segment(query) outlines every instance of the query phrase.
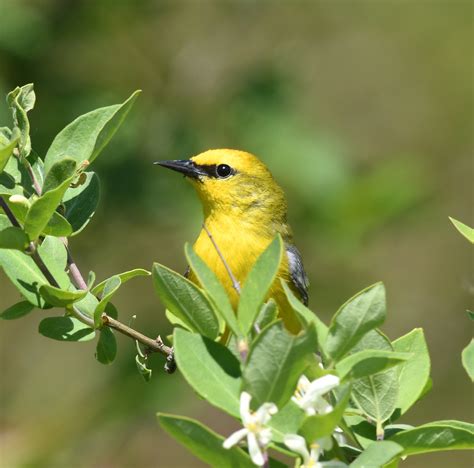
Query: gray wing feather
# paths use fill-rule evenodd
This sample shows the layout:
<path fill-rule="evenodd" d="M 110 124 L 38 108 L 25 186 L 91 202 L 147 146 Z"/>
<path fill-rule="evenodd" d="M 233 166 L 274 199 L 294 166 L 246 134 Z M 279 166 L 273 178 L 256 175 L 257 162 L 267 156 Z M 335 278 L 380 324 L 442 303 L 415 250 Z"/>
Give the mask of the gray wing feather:
<path fill-rule="evenodd" d="M 289 265 L 289 269 L 291 278 L 294 285 L 300 294 L 302 302 L 306 305 L 308 305 L 308 293 L 309 281 L 306 274 L 304 270 L 302 259 L 300 254 L 298 250 L 295 245 L 286 244 L 286 251 L 288 259 Z"/>

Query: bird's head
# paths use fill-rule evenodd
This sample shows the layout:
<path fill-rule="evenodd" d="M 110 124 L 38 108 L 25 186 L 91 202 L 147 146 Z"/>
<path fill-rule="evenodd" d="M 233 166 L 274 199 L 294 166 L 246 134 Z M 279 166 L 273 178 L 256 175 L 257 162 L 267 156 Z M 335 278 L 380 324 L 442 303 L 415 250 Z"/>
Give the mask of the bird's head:
<path fill-rule="evenodd" d="M 246 216 L 271 214 L 284 217 L 286 213 L 286 203 L 283 192 L 265 165 L 253 154 L 242 151 L 227 149 L 216 149 L 206 151 L 187 160 L 161 161 L 156 163 L 162 166 L 179 172 L 187 177 L 195 188 L 203 204 L 205 215 L 218 210 L 223 213 L 240 213 Z"/>

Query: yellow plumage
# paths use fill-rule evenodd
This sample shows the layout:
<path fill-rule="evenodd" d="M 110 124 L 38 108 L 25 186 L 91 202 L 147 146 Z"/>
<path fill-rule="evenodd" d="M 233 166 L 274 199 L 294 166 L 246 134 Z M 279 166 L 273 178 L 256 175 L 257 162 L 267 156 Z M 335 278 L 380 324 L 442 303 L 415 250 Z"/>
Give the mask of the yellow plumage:
<path fill-rule="evenodd" d="M 250 270 L 256 260 L 279 232 L 287 248 L 277 277 L 268 296 L 275 299 L 281 316 L 287 329 L 295 333 L 299 331 L 300 325 L 288 303 L 280 282 L 280 278 L 284 279 L 297 294 L 305 301 L 307 282 L 298 252 L 293 244 L 292 233 L 287 221 L 287 205 L 283 191 L 275 181 L 266 166 L 255 156 L 246 152 L 228 149 L 208 150 L 185 161 L 167 161 L 158 164 L 185 173 L 195 188 L 203 206 L 205 226 L 212 236 L 236 279 L 243 285 Z M 202 229 L 194 245 L 195 251 L 216 274 L 228 292 L 232 304 L 235 310 L 239 299 L 224 264 L 206 232 Z M 191 272 L 189 278 L 196 282 L 196 278 Z"/>

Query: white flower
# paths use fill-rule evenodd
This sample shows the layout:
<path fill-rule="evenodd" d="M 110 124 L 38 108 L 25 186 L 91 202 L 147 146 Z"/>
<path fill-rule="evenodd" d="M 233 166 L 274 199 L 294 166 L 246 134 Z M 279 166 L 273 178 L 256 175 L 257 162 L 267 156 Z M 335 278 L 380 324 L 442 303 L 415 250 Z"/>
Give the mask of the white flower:
<path fill-rule="evenodd" d="M 340 379 L 336 376 L 329 374 L 310 382 L 309 379 L 304 375 L 301 376 L 298 382 L 295 394 L 291 399 L 310 416 L 317 414 L 326 414 L 332 411 L 332 407 L 322 396 L 339 385 Z"/>
<path fill-rule="evenodd" d="M 329 450 L 332 446 L 332 442 L 330 437 L 325 437 L 316 441 L 310 445 L 309 450 L 308 449 L 304 438 L 295 434 L 289 434 L 284 437 L 284 442 L 288 448 L 302 457 L 303 463 L 299 468 L 340 468 L 345 467 L 348 465 L 338 461 L 319 462 L 319 457 L 324 450 Z"/>
<path fill-rule="evenodd" d="M 263 452 L 271 440 L 271 429 L 266 426 L 271 418 L 278 410 L 275 404 L 271 403 L 264 403 L 253 413 L 250 408 L 251 395 L 246 392 L 242 392 L 240 398 L 240 413 L 242 422 L 244 427 L 230 435 L 223 443 L 223 447 L 228 449 L 240 442 L 243 438 L 247 437 L 248 450 L 251 458 L 254 464 L 261 466 L 265 463 L 265 460 Z"/>

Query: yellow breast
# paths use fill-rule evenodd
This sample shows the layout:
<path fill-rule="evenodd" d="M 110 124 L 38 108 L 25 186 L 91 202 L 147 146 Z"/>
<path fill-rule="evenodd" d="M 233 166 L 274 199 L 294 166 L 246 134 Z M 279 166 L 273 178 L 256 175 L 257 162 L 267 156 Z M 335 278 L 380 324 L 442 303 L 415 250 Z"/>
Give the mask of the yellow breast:
<path fill-rule="evenodd" d="M 243 286 L 246 278 L 256 260 L 269 245 L 273 238 L 261 236 L 248 226 L 245 230 L 232 223 L 232 218 L 221 217 L 217 221 L 211 217 L 206 220 L 206 227 L 212 236 L 227 264 L 240 285 Z M 239 296 L 233 285 L 225 266 L 217 251 L 205 230 L 203 229 L 194 245 L 194 249 L 197 253 L 215 273 L 225 288 L 230 298 L 233 308 L 237 310 Z M 294 333 L 299 331 L 300 327 L 281 287 L 280 278 L 291 284 L 288 266 L 288 257 L 284 255 L 277 277 L 267 297 L 273 297 L 279 309 L 279 313 L 288 329 Z M 197 279 L 191 272 L 190 279 L 196 283 Z"/>

